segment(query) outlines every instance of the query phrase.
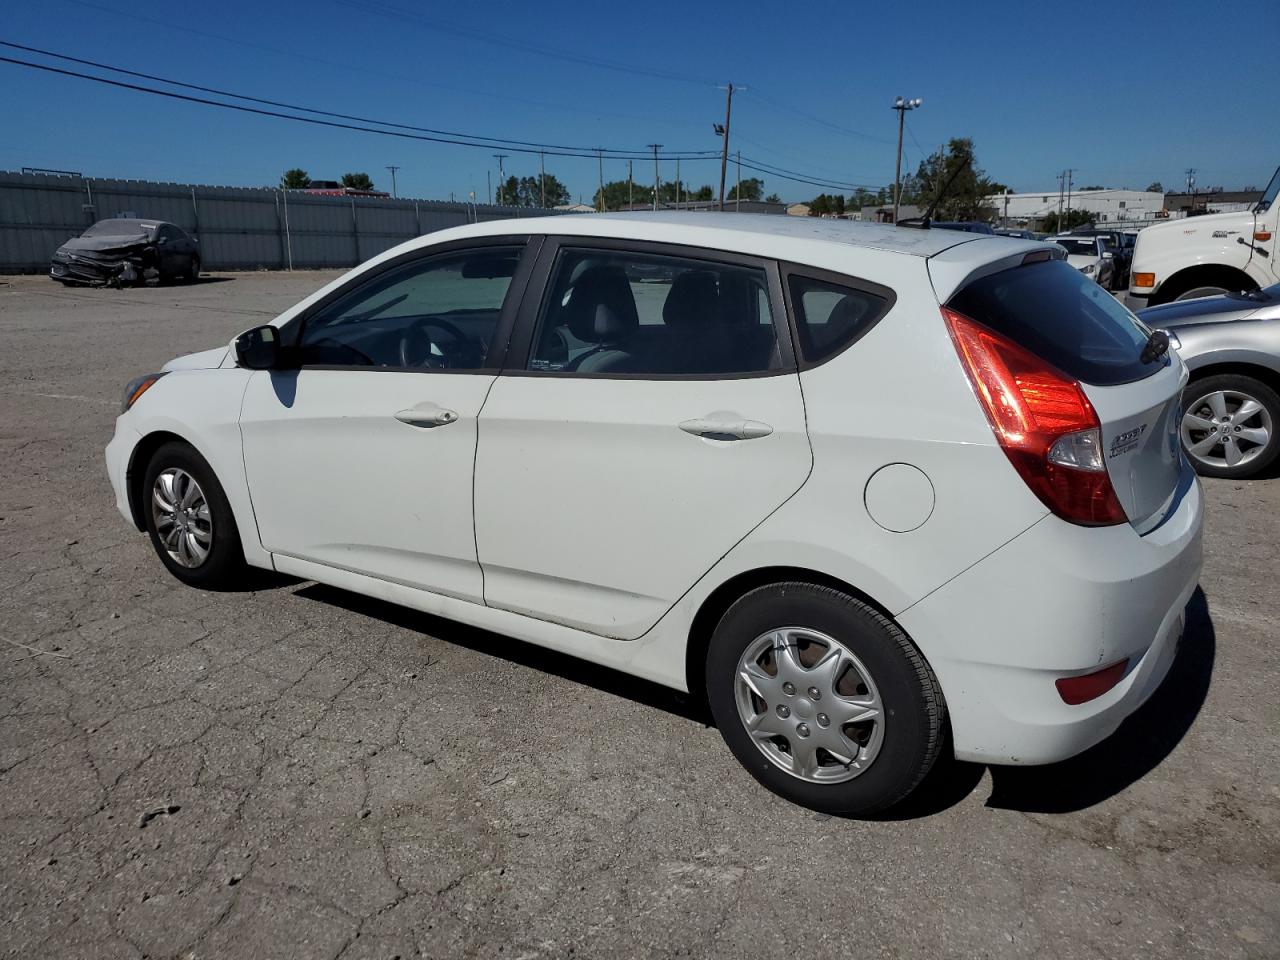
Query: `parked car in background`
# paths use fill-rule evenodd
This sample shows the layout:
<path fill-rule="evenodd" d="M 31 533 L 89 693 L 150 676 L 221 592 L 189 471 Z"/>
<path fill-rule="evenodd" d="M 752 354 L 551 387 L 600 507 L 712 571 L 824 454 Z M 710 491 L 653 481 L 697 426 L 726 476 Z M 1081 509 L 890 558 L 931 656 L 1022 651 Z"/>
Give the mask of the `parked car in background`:
<path fill-rule="evenodd" d="M 1033 231 L 1017 229 L 997 229 L 993 231 L 998 235 L 1029 240 L 1036 240 L 1040 239 L 1042 235 L 1038 234 Z"/>
<path fill-rule="evenodd" d="M 1048 242 L 1056 244 L 1065 250 L 1068 263 L 1095 281 L 1105 289 L 1109 289 L 1114 272 L 1114 253 L 1106 248 L 1104 239 L 1094 236 L 1079 236 L 1067 234 L 1049 238 Z"/>
<path fill-rule="evenodd" d="M 963 759 L 1016 765 L 1052 762 L 1080 752 L 1112 733 L 1160 684 L 1171 663 L 1201 564 L 1202 491 L 1176 439 L 1183 361 L 1115 300 L 1044 244 L 954 231 L 764 215 L 695 218 L 677 212 L 490 221 L 432 233 L 389 250 L 228 345 L 176 360 L 128 385 L 105 460 L 119 511 L 149 537 L 163 567 L 187 585 L 210 588 L 236 583 L 248 565 L 300 576 L 510 635 L 704 697 L 727 744 L 753 777 L 790 800 L 832 813 L 863 814 L 891 806 L 918 786 L 944 747 Z M 501 700 L 501 689 L 475 689 L 474 696 Z"/>
<path fill-rule="evenodd" d="M 1280 201 L 1280 167 L 1258 201 L 1251 210 L 1206 215 L 1167 221 L 1146 227 L 1137 236 L 1126 303 L 1134 310 L 1175 301 L 1257 289 L 1280 282 Z"/>
<path fill-rule="evenodd" d="M 1150 326 L 1170 331 L 1181 358 L 1190 370 L 1190 380 L 1183 393 L 1182 441 L 1195 468 L 1204 475 L 1233 478 L 1253 477 L 1270 467 L 1280 452 L 1280 302 L 1280 284 L 1250 292 L 1176 302 L 1140 311 L 1139 317 Z"/>
<path fill-rule="evenodd" d="M 1129 271 L 1133 252 L 1132 234 L 1127 234 L 1120 230 L 1111 230 L 1096 228 L 1079 228 L 1069 231 L 1072 236 L 1096 236 L 1104 240 L 1106 250 L 1112 254 L 1112 280 L 1106 287 L 1110 290 L 1118 290 L 1127 288 Z"/>
<path fill-rule="evenodd" d="M 152 220 L 116 218 L 97 222 L 79 236 L 64 243 L 52 256 L 50 277 L 66 284 L 130 285 L 154 278 L 161 281 L 178 278 L 193 281 L 199 278 L 201 263 L 198 242 L 175 224 Z"/>
<path fill-rule="evenodd" d="M 948 222 L 930 221 L 930 228 L 962 231 L 987 235 L 995 235 L 996 231 L 988 224 L 976 221 L 960 221 Z"/>

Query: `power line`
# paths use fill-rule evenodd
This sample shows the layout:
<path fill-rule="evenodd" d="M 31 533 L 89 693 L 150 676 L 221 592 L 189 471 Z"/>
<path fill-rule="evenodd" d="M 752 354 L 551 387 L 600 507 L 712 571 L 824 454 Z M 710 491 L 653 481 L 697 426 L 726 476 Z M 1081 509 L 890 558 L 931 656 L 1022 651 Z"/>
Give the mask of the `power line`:
<path fill-rule="evenodd" d="M 0 56 L 1 62 L 158 96 L 264 116 L 323 126 L 385 135 L 408 139 L 490 149 L 495 146 L 501 146 L 514 152 L 537 155 L 540 151 L 539 147 L 526 145 L 521 142 L 471 136 L 463 134 L 431 135 L 411 132 L 401 129 L 385 130 L 363 125 L 301 116 L 239 104 L 223 102 L 92 75 L 59 67 L 8 57 Z M 597 155 L 593 148 L 545 148 L 546 153 L 557 156 L 582 157 L 593 157 Z M 643 151 L 611 148 L 606 150 L 611 159 L 647 158 Z M 664 154 L 665 159 L 680 156 L 684 159 L 714 159 L 714 154 L 708 151 Z"/>
<path fill-rule="evenodd" d="M 13 42 L 0 40 L 2 46 L 133 77 L 166 84 L 172 86 L 260 104 L 340 119 L 448 137 L 457 137 L 475 141 L 492 141 L 491 145 L 532 147 L 534 152 L 547 149 L 578 150 L 587 149 L 569 145 L 542 143 L 470 134 L 400 123 L 355 115 L 351 115 L 262 98 L 145 73 Z M 606 154 L 618 152 L 640 155 L 639 148 L 633 150 L 605 150 Z M 715 151 L 689 151 L 713 155 Z"/>

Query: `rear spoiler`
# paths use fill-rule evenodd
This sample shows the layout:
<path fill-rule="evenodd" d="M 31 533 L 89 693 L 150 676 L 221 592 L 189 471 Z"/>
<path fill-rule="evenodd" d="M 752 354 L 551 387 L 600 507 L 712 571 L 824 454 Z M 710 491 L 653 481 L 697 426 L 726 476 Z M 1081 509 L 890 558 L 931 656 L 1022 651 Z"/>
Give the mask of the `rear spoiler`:
<path fill-rule="evenodd" d="M 1032 241 L 1001 237 L 984 237 L 974 234 L 974 241 L 949 248 L 928 258 L 927 263 L 930 277 L 939 303 L 945 303 L 960 289 L 979 278 L 1029 263 L 1066 258 L 1065 251 L 1056 245 L 1039 241 Z M 994 258 L 975 263 L 975 253 L 989 253 Z"/>

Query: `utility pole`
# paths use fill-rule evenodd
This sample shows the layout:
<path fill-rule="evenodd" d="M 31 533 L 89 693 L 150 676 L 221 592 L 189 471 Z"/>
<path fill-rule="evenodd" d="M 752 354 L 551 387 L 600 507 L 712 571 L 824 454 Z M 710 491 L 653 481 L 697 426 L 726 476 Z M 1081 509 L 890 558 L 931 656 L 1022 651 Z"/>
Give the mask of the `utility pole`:
<path fill-rule="evenodd" d="M 893 221 L 895 225 L 899 218 L 899 211 L 901 195 L 901 167 L 903 136 L 905 120 L 905 112 L 918 108 L 922 103 L 922 98 L 905 99 L 898 95 L 891 107 L 899 113 L 899 124 L 895 171 L 895 185 L 893 211 Z"/>
<path fill-rule="evenodd" d="M 599 212 L 604 212 L 606 208 L 605 201 L 603 174 L 603 152 L 602 148 L 597 148 L 598 160 L 599 190 L 599 203 L 598 201 Z"/>
<path fill-rule="evenodd" d="M 1074 168 L 1068 168 L 1066 172 L 1067 183 L 1066 192 L 1066 217 L 1068 222 L 1070 218 L 1071 206 L 1071 200 L 1072 178 L 1074 172 Z M 1067 232 L 1062 227 L 1060 223 L 1060 232 Z"/>
<path fill-rule="evenodd" d="M 634 205 L 633 180 L 633 161 L 628 160 L 628 209 L 630 210 Z"/>
<path fill-rule="evenodd" d="M 498 160 L 499 166 L 499 177 L 498 200 L 500 205 L 504 198 L 504 188 L 505 174 L 503 162 L 510 155 L 495 154 L 494 157 Z"/>
<path fill-rule="evenodd" d="M 1187 168 L 1186 173 L 1187 192 L 1190 196 L 1190 206 L 1188 209 L 1188 215 L 1194 214 L 1195 206 L 1195 197 L 1194 190 L 1196 182 L 1195 176 L 1196 172 L 1196 168 Z"/>
<path fill-rule="evenodd" d="M 722 126 L 717 124 L 713 125 L 715 130 L 722 138 L 722 151 L 719 196 L 719 208 L 722 212 L 724 208 L 724 196 L 729 144 L 732 98 L 736 88 L 730 81 L 725 88 L 727 92 L 725 122 Z"/>
<path fill-rule="evenodd" d="M 680 209 L 681 178 L 680 169 L 680 161 L 677 156 L 676 163 L 676 181 L 675 196 L 676 208 Z"/>
<path fill-rule="evenodd" d="M 740 148 L 737 152 L 736 161 L 737 168 L 736 173 L 735 202 L 735 212 L 740 212 L 741 194 L 742 186 Z"/>
<path fill-rule="evenodd" d="M 659 184 L 660 184 L 659 171 L 658 151 L 663 145 L 654 143 L 647 145 L 653 150 L 654 162 L 654 183 L 652 208 L 655 212 L 658 208 Z"/>
<path fill-rule="evenodd" d="M 390 171 L 392 180 L 392 197 L 397 198 L 396 181 L 396 173 L 400 167 L 395 165 L 389 165 L 385 167 Z"/>
<path fill-rule="evenodd" d="M 1062 219 L 1064 191 L 1066 176 L 1065 170 L 1057 176 L 1060 184 L 1057 225 L 1057 229 L 1055 232 L 1060 233 L 1064 232 Z"/>
<path fill-rule="evenodd" d="M 486 202 L 491 203 L 496 202 L 496 198 L 492 188 L 491 171 L 487 169 L 486 174 L 487 187 Z"/>
<path fill-rule="evenodd" d="M 539 151 L 540 163 L 540 178 L 541 204 L 542 208 L 546 209 L 545 170 L 545 155 L 543 151 Z"/>

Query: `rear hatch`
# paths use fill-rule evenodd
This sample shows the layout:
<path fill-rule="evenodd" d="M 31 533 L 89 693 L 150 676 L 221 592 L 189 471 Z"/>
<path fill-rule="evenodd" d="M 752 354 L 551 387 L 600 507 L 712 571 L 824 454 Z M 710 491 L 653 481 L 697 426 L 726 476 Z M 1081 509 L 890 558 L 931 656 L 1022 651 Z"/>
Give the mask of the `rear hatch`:
<path fill-rule="evenodd" d="M 1035 261 L 981 276 L 963 286 L 950 299 L 947 305 L 1026 349 L 1078 383 L 1098 416 L 1106 468 L 1117 498 L 1131 524 L 1142 533 L 1158 525 L 1175 501 L 1184 468 L 1178 433 L 1180 393 L 1188 374 L 1173 350 L 1154 357 L 1147 348 L 1153 332 L 1104 290 L 1061 259 Z"/>

